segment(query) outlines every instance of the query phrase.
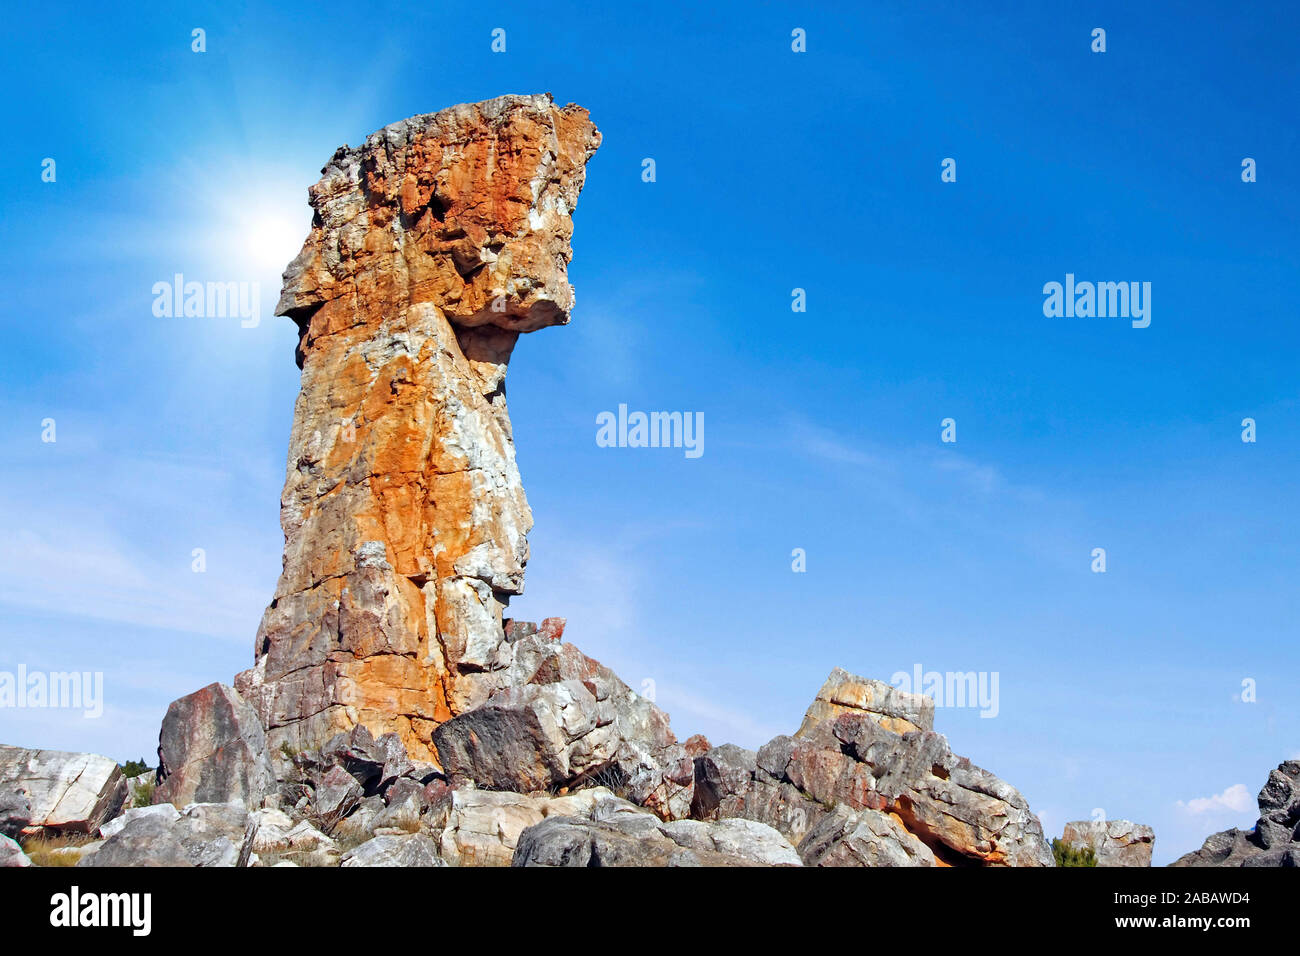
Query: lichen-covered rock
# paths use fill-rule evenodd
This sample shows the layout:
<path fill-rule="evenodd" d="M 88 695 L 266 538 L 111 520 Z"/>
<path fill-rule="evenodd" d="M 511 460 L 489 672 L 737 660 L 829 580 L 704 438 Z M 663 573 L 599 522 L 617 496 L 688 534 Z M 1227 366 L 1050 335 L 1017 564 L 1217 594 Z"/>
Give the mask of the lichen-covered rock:
<path fill-rule="evenodd" d="M 236 801 L 255 808 L 274 787 L 277 778 L 268 753 L 265 732 L 254 709 L 231 687 L 216 682 L 170 704 L 160 731 L 158 781 L 153 794 L 153 801 L 183 807 L 192 803 L 220 803 Z"/>
<path fill-rule="evenodd" d="M 1258 797 L 1260 816 L 1254 829 L 1248 832 L 1235 828 L 1210 835 L 1199 850 L 1186 854 L 1170 865 L 1175 867 L 1200 866 L 1300 867 L 1300 760 L 1290 760 L 1282 763 L 1271 772 Z"/>
<path fill-rule="evenodd" d="M 127 784 L 117 763 L 107 757 L 91 754 L 29 749 L 0 745 L 0 791 L 9 794 L 22 793 L 27 801 L 27 822 L 22 829 L 25 834 L 41 830 L 91 834 L 104 822 L 119 813 L 127 797 Z M 22 812 L 20 801 L 10 798 L 9 826 L 13 826 Z"/>
<path fill-rule="evenodd" d="M 396 732 L 416 763 L 433 763 L 433 729 L 485 700 L 463 678 L 492 669 L 504 637 L 502 609 L 522 588 L 532 519 L 517 469 L 504 388 L 507 364 L 519 333 L 568 322 L 574 298 L 567 277 L 574 207 L 599 136 L 585 110 L 540 96 L 508 96 L 404 120 L 372 134 L 360 148 L 339 148 L 308 195 L 316 217 L 303 249 L 288 267 L 278 311 L 298 323 L 302 381 L 294 416 L 280 519 L 286 538 L 282 576 L 257 634 L 255 667 L 237 678 L 237 688 L 254 704 L 268 729 L 273 752 L 318 748 L 335 734 L 363 724 L 377 736 Z"/>
<path fill-rule="evenodd" d="M 1125 820 L 1113 820 L 1095 821 L 1071 821 L 1065 825 L 1062 841 L 1078 850 L 1091 849 L 1094 853 L 1097 867 L 1147 867 L 1151 865 L 1154 837 L 1154 832 L 1151 827 Z"/>

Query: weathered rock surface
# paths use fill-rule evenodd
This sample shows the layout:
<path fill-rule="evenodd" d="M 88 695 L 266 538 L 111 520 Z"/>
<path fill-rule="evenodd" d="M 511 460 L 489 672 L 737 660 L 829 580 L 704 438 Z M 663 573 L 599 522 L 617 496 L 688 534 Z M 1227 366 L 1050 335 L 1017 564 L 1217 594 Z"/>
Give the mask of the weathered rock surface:
<path fill-rule="evenodd" d="M 1254 829 L 1248 833 L 1236 828 L 1210 835 L 1200 849 L 1181 857 L 1170 866 L 1271 867 L 1300 867 L 1300 760 L 1290 760 L 1282 763 L 1272 771 L 1258 796 L 1260 816 Z"/>
<path fill-rule="evenodd" d="M 919 839 L 909 832 L 896 814 L 869 809 L 853 810 L 840 804 L 831 812 L 823 815 L 799 844 L 798 853 L 806 866 L 902 867 L 907 866 L 929 867 L 937 865 L 933 852 Z"/>
<path fill-rule="evenodd" d="M 398 835 L 379 835 L 343 855 L 341 867 L 436 867 L 448 865 L 438 856 L 438 846 L 432 838 L 422 833 Z"/>
<path fill-rule="evenodd" d="M 170 803 L 180 808 L 192 803 L 220 803 L 238 801 L 249 807 L 257 807 L 274 786 L 277 779 L 267 749 L 266 735 L 256 712 L 233 688 L 216 682 L 171 703 L 163 721 L 158 752 L 160 763 L 153 797 L 154 803 Z"/>
<path fill-rule="evenodd" d="M 156 817 L 170 824 L 179 819 L 181 814 L 171 803 L 165 803 L 144 807 L 127 809 L 124 813 L 101 825 L 99 832 L 100 837 L 106 839 L 116 835 L 134 820 L 146 817 Z"/>
<path fill-rule="evenodd" d="M 251 812 L 250 817 L 254 829 L 252 848 L 262 864 L 267 866 L 267 861 L 288 862 L 294 865 L 321 867 L 339 865 L 341 853 L 336 843 L 305 820 L 296 822 L 286 813 L 273 807 Z"/>
<path fill-rule="evenodd" d="M 15 840 L 4 834 L 0 834 L 0 868 L 20 868 L 29 867 L 33 865 L 20 846 Z"/>
<path fill-rule="evenodd" d="M 131 819 L 92 851 L 84 854 L 76 865 L 82 867 L 150 866 L 155 867 L 231 867 L 248 865 L 256 829 L 243 803 L 191 804 L 174 819 L 165 813 L 133 811 Z"/>
<path fill-rule="evenodd" d="M 332 832 L 345 817 L 362 802 L 363 789 L 357 780 L 341 767 L 333 766 L 318 780 L 313 803 L 317 818 L 326 832 Z"/>
<path fill-rule="evenodd" d="M 933 730 L 934 706 L 932 699 L 923 695 L 907 693 L 884 682 L 856 676 L 837 666 L 831 673 L 807 711 L 796 736 L 808 735 L 818 723 L 848 713 L 865 715 L 888 729 L 900 734 L 917 730 Z"/>
<path fill-rule="evenodd" d="M 1151 827 L 1125 820 L 1089 821 L 1068 822 L 1065 826 L 1061 840 L 1077 849 L 1093 849 L 1097 866 L 1150 867 L 1154 840 L 1154 832 Z"/>
<path fill-rule="evenodd" d="M 614 787 L 631 801 L 647 807 L 668 820 L 688 816 L 694 789 L 693 761 L 671 732 L 668 716 L 651 702 L 636 694 L 609 669 L 583 654 L 572 645 L 557 642 L 540 633 L 502 642 L 494 655 L 499 667 L 481 678 L 479 686 L 491 692 L 482 705 L 440 726 L 433 737 L 443 766 L 454 783 L 469 781 L 496 789 L 524 792 L 584 786 L 594 782 Z"/>
<path fill-rule="evenodd" d="M 695 815 L 704 819 L 742 817 L 770 824 L 802 848 L 813 861 L 891 860 L 890 865 L 967 865 L 1053 866 L 1053 858 L 1038 820 L 1016 788 L 951 752 L 945 737 L 926 728 L 897 732 L 890 727 L 924 727 L 932 721 L 932 704 L 884 693 L 872 682 L 838 670 L 833 672 L 795 737 L 776 737 L 755 754 L 735 747 L 721 746 L 696 759 Z M 869 815 L 827 822 L 826 817 L 841 806 L 850 811 L 876 811 L 889 819 Z M 913 838 L 929 849 L 932 859 L 917 851 Z M 899 844 L 893 849 L 879 845 L 883 842 Z"/>
<path fill-rule="evenodd" d="M 584 109 L 558 106 L 547 96 L 508 96 L 404 120 L 373 134 L 361 147 L 338 149 L 309 193 L 315 216 L 310 236 L 287 270 L 278 312 L 299 324 L 302 379 L 294 417 L 280 517 L 286 540 L 282 575 L 256 639 L 256 666 L 236 682 L 264 720 L 272 748 L 312 749 L 361 723 L 377 735 L 396 732 L 416 763 L 434 763 L 433 730 L 441 723 L 487 699 L 471 678 L 491 669 L 504 635 L 502 611 L 512 595 L 521 594 L 532 520 L 518 472 L 503 386 L 507 364 L 519 333 L 567 322 L 574 298 L 567 277 L 573 209 L 600 137 Z"/>
<path fill-rule="evenodd" d="M 596 787 L 562 797 L 534 796 L 509 792 L 464 789 L 451 792 L 446 820 L 441 825 L 440 854 L 448 863 L 458 866 L 510 866 L 520 835 L 528 828 L 553 815 L 568 816 L 591 814 L 598 805 L 609 803 L 628 808 L 632 805 L 616 797 L 608 789 Z"/>
<path fill-rule="evenodd" d="M 582 816 L 553 815 L 522 832 L 511 865 L 520 867 L 673 866 L 801 866 L 799 855 L 785 838 L 771 827 L 749 820 L 725 820 L 713 823 L 690 820 L 665 821 L 624 802 L 600 804 Z"/>
<path fill-rule="evenodd" d="M 24 833 L 42 829 L 59 832 L 92 833 L 105 821 L 119 812 L 127 797 L 127 784 L 117 763 L 106 757 L 90 754 L 28 749 L 0 745 L 0 792 L 25 794 L 28 804 L 28 819 Z M 10 826 L 15 825 L 21 806 L 10 797 Z"/>
<path fill-rule="evenodd" d="M 12 791 L 0 791 L 0 835 L 16 838 L 31 824 L 32 810 L 29 797 L 25 792 L 14 790 Z"/>

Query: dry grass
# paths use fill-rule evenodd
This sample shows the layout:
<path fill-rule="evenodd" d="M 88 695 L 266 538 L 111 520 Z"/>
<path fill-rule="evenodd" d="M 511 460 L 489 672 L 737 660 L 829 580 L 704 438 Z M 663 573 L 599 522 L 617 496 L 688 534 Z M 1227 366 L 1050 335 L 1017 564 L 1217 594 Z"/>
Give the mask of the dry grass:
<path fill-rule="evenodd" d="M 66 834 L 62 835 L 40 835 L 29 838 L 23 845 L 23 850 L 36 867 L 71 867 L 76 865 L 79 857 L 75 854 L 61 854 L 53 852 L 62 848 L 83 846 L 94 841 L 92 837 L 82 834 Z"/>

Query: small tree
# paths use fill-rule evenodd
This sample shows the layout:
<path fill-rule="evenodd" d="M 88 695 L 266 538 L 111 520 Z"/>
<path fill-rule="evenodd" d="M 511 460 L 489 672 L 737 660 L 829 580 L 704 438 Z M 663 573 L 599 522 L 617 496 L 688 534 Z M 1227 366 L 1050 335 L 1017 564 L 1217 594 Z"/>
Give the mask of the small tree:
<path fill-rule="evenodd" d="M 124 777 L 133 778 L 141 775 L 152 769 L 146 762 L 142 756 L 138 761 L 134 760 L 128 760 L 121 765 Z"/>

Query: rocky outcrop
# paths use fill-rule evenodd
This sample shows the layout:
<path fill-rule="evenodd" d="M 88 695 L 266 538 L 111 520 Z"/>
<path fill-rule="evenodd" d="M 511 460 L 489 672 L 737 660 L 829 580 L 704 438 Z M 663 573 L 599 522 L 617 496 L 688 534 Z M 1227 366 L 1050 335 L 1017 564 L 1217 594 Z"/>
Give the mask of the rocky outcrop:
<path fill-rule="evenodd" d="M 951 752 L 945 737 L 925 728 L 933 705 L 883 693 L 875 682 L 834 671 L 795 737 L 779 736 L 755 753 L 723 745 L 696 759 L 696 815 L 706 819 L 741 817 L 770 824 L 799 846 L 805 862 L 866 865 L 1053 866 L 1053 857 L 1038 820 L 1016 788 Z M 857 813 L 827 820 L 839 808 Z"/>
<path fill-rule="evenodd" d="M 1108 867 L 1147 867 L 1151 865 L 1154 837 L 1154 832 L 1151 827 L 1125 820 L 1107 820 L 1103 821 L 1077 821 L 1066 823 L 1061 841 L 1078 850 L 1089 849 L 1093 851 L 1097 866 Z"/>
<path fill-rule="evenodd" d="M 1186 854 L 1170 865 L 1177 867 L 1191 866 L 1248 867 L 1300 867 L 1300 760 L 1290 760 L 1282 763 L 1272 771 L 1258 796 L 1260 815 L 1253 830 L 1248 832 L 1235 828 L 1210 835 L 1199 850 Z"/>
<path fill-rule="evenodd" d="M 505 639 L 493 653 L 497 668 L 483 684 L 493 691 L 482 705 L 440 726 L 433 736 L 442 766 L 454 784 L 470 781 L 493 789 L 527 792 L 605 784 L 668 820 L 688 816 L 693 798 L 694 772 L 692 759 L 671 731 L 667 714 L 629 688 L 612 671 L 578 651 L 573 645 L 548 639 L 542 632 L 517 639 Z"/>
<path fill-rule="evenodd" d="M 223 684 L 215 683 L 171 703 L 162 724 L 158 754 L 160 763 L 152 801 L 183 807 L 192 803 L 220 803 L 238 801 L 249 807 L 257 807 L 274 786 L 277 778 L 268 753 L 265 733 L 256 712 L 235 690 Z"/>
<path fill-rule="evenodd" d="M 315 749 L 335 734 L 363 724 L 377 736 L 396 732 L 415 762 L 434 763 L 433 732 L 438 725 L 483 703 L 489 694 L 482 680 L 504 635 L 502 610 L 523 587 L 531 516 L 517 469 L 503 384 L 518 334 L 568 322 L 574 298 L 567 279 L 573 207 L 584 182 L 584 166 L 601 141 L 585 110 L 540 96 L 508 96 L 403 120 L 370 136 L 360 148 L 339 148 L 308 195 L 315 214 L 311 234 L 286 272 L 278 312 L 298 323 L 301 376 L 280 513 L 286 542 L 282 574 L 256 638 L 256 663 L 235 685 L 263 717 L 273 751 Z"/>
<path fill-rule="evenodd" d="M 27 822 L 21 827 L 24 833 L 43 831 L 92 834 L 102 823 L 118 813 L 126 800 L 128 786 L 116 761 L 99 755 L 45 750 L 33 750 L 0 745 L 0 791 L 10 795 L 21 793 L 27 802 Z M 23 813 L 19 798 L 7 797 L 9 828 L 17 825 L 17 814 Z"/>

